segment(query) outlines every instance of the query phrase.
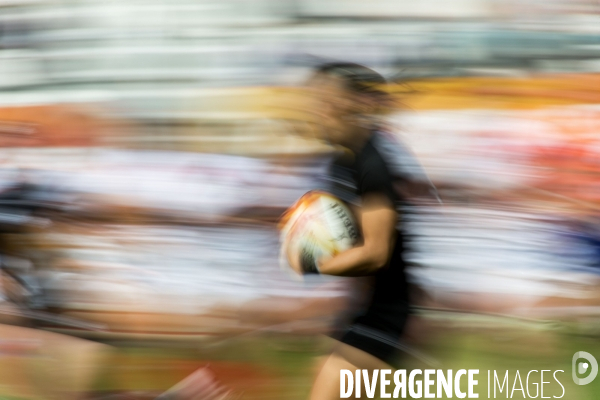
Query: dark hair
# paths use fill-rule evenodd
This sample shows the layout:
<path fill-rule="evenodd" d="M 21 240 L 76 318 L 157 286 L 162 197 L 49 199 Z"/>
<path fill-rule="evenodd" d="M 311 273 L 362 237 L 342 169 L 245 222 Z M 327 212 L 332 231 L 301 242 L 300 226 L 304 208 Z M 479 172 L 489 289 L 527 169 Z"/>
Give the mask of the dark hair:
<path fill-rule="evenodd" d="M 347 62 L 333 62 L 320 65 L 316 69 L 316 73 L 321 74 L 325 74 L 335 76 L 343 80 L 347 88 L 352 91 L 358 93 L 364 93 L 378 95 L 385 94 L 380 88 L 388 82 L 380 74 L 367 67 L 358 64 Z"/>

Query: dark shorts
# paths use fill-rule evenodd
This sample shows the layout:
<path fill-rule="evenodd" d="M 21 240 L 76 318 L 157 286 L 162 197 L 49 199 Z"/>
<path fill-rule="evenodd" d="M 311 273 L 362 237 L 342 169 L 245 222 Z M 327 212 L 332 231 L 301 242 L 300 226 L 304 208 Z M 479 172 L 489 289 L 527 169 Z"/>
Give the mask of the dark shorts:
<path fill-rule="evenodd" d="M 398 233 L 394 250 L 388 267 L 379 270 L 373 278 L 369 306 L 355 318 L 341 338 L 341 342 L 352 346 L 368 353 L 390 364 L 400 353 L 400 339 L 403 334 L 410 312 L 407 281 L 405 273 L 405 264 L 402 256 L 403 252 L 403 236 Z"/>
<path fill-rule="evenodd" d="M 341 342 L 347 344 L 374 356 L 391 365 L 397 357 L 401 350 L 400 339 L 403 333 L 408 317 L 408 313 L 405 312 L 392 315 L 387 315 L 382 318 L 382 314 L 376 315 L 369 313 L 357 318 L 350 326 L 340 339 Z"/>

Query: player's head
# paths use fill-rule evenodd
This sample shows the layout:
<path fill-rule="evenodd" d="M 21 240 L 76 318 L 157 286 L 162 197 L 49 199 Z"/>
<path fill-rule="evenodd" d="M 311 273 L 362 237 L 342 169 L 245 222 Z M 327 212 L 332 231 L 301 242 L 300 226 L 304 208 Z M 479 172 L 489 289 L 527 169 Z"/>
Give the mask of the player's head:
<path fill-rule="evenodd" d="M 314 92 L 316 96 L 316 110 L 320 117 L 326 139 L 336 144 L 346 144 L 358 130 L 369 130 L 374 123 L 374 116 L 381 112 L 383 105 L 387 100 L 387 95 L 385 91 L 386 80 L 379 74 L 371 69 L 358 64 L 342 62 L 324 64 L 317 67 L 309 82 L 309 86 Z"/>

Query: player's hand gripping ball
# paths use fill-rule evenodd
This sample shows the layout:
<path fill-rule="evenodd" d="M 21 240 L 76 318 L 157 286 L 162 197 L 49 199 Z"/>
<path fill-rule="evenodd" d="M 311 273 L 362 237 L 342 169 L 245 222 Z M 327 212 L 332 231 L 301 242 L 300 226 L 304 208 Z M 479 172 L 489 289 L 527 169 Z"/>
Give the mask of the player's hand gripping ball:
<path fill-rule="evenodd" d="M 280 260 L 282 268 L 290 268 L 296 273 L 301 275 L 319 272 L 317 261 L 331 257 L 354 246 L 358 239 L 358 227 L 350 210 L 342 201 L 327 193 L 319 191 L 310 191 L 304 195 L 291 207 L 284 213 L 279 224 L 281 249 Z"/>

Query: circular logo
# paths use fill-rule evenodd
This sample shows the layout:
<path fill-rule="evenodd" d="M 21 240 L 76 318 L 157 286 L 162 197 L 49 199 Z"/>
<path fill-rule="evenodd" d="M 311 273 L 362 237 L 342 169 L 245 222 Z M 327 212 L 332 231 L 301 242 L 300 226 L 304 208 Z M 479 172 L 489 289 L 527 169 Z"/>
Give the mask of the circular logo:
<path fill-rule="evenodd" d="M 598 373 L 598 364 L 596 359 L 590 353 L 583 351 L 579 351 L 574 354 L 572 360 L 572 375 L 574 383 L 578 385 L 586 385 L 590 383 L 594 380 Z M 590 371 L 588 376 L 584 378 L 580 378 L 580 376 L 584 376 L 588 370 Z M 584 359 L 585 361 L 580 360 Z"/>

